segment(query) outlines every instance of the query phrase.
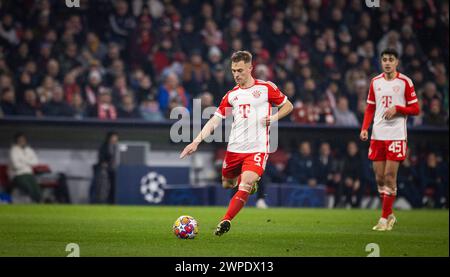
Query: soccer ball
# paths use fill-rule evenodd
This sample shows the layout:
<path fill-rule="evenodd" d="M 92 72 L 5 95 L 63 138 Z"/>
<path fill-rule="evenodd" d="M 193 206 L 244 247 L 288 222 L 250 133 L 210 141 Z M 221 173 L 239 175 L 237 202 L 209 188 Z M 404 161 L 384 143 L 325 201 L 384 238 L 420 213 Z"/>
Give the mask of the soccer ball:
<path fill-rule="evenodd" d="M 183 239 L 193 239 L 198 233 L 198 224 L 196 220 L 192 217 L 187 215 L 183 215 L 178 218 L 175 222 L 173 226 L 173 232 L 178 238 Z"/>

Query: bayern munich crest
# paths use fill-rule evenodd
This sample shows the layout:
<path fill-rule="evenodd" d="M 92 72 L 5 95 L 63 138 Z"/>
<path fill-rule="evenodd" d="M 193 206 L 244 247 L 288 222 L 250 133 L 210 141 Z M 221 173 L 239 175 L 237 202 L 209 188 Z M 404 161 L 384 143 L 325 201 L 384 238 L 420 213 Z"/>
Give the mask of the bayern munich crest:
<path fill-rule="evenodd" d="M 253 92 L 252 93 L 255 98 L 259 98 L 261 94 L 261 92 L 257 90 Z"/>
<path fill-rule="evenodd" d="M 400 86 L 394 86 L 393 89 L 394 92 L 397 93 L 400 91 Z"/>

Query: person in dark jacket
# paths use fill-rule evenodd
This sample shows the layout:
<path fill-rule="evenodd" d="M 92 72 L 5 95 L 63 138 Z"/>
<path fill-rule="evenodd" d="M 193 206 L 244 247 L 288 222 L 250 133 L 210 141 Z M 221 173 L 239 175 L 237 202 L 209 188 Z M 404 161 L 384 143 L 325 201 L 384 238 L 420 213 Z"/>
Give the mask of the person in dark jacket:
<path fill-rule="evenodd" d="M 443 168 L 442 163 L 436 153 L 430 152 L 427 156 L 425 161 L 420 165 L 420 180 L 422 185 L 422 189 L 424 193 L 430 200 L 423 204 L 431 206 L 435 208 L 441 208 L 447 205 L 448 199 L 448 188 L 448 184 L 444 183 L 445 175 L 448 174 L 448 168 Z M 447 193 L 444 191 L 447 190 Z"/>
<path fill-rule="evenodd" d="M 138 109 L 135 105 L 133 97 L 129 94 L 125 94 L 127 95 L 122 96 L 120 108 L 119 106 L 118 111 L 118 116 L 119 118 L 132 119 L 139 119 L 142 117 L 141 116 Z"/>
<path fill-rule="evenodd" d="M 344 207 L 359 207 L 360 205 L 364 190 L 362 187 L 361 176 L 363 176 L 363 167 L 362 169 L 363 162 L 362 157 L 360 154 L 358 146 L 355 141 L 350 141 L 347 145 L 347 152 L 343 160 L 343 167 L 342 176 L 343 184 L 341 190 L 345 198 Z"/>
<path fill-rule="evenodd" d="M 112 131 L 107 133 L 106 137 L 98 151 L 98 163 L 94 167 L 94 177 L 91 189 L 91 203 L 108 203 L 113 204 L 115 197 L 115 179 L 117 164 L 118 166 L 117 155 L 119 138 L 118 133 Z"/>
<path fill-rule="evenodd" d="M 12 115 L 16 115 L 17 113 L 17 108 L 15 102 L 15 94 L 13 89 L 9 87 L 7 87 L 2 89 L 0 96 L 0 109 L 5 116 Z"/>
<path fill-rule="evenodd" d="M 307 185 L 313 188 L 317 183 L 316 175 L 314 171 L 315 167 L 315 161 L 312 155 L 311 146 L 310 142 L 305 141 L 298 144 L 298 151 L 293 154 L 289 161 L 287 166 L 288 174 L 294 182 L 303 185 Z"/>
<path fill-rule="evenodd" d="M 73 117 L 74 113 L 72 108 L 64 99 L 64 92 L 62 88 L 63 87 L 56 86 L 53 92 L 53 94 L 52 99 L 43 106 L 43 112 L 45 116 L 64 117 Z"/>
<path fill-rule="evenodd" d="M 19 104 L 17 108 L 17 114 L 19 115 L 36 117 L 40 117 L 42 116 L 42 112 L 40 106 L 38 102 L 37 97 L 35 90 L 31 89 L 27 89 L 24 93 L 24 102 Z"/>

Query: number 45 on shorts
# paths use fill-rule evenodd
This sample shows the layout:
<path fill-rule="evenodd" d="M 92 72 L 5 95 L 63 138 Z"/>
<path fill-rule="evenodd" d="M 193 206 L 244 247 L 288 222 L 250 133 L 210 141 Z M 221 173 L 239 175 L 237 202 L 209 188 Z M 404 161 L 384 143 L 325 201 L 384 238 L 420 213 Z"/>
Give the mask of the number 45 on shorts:
<path fill-rule="evenodd" d="M 406 154 L 406 141 L 393 141 L 389 144 L 388 148 L 388 151 L 394 153 L 398 154 L 399 153 L 403 156 L 407 155 Z"/>

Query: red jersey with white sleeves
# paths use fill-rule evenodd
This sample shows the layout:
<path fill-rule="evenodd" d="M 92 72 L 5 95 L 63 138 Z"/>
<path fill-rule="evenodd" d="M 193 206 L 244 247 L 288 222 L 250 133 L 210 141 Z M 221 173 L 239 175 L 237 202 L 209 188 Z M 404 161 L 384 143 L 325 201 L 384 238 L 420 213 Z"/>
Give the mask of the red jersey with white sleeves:
<path fill-rule="evenodd" d="M 237 153 L 253 153 L 260 152 L 265 153 L 269 152 L 269 127 L 264 125 L 262 121 L 267 116 L 271 116 L 271 109 L 272 105 L 277 106 L 281 106 L 287 101 L 287 97 L 273 83 L 255 79 L 255 84 L 247 89 L 240 88 L 238 84 L 224 96 L 215 114 L 222 118 L 233 115 L 233 122 L 229 139 L 227 151 Z"/>
<path fill-rule="evenodd" d="M 407 116 L 398 113 L 390 120 L 383 118 L 383 114 L 391 107 L 398 105 L 399 106 L 406 106 L 418 102 L 413 83 L 411 79 L 400 73 L 392 80 L 386 80 L 384 73 L 383 73 L 373 78 L 370 85 L 367 103 L 376 105 L 371 140 L 407 140 L 407 130 L 406 126 L 407 122 Z"/>

